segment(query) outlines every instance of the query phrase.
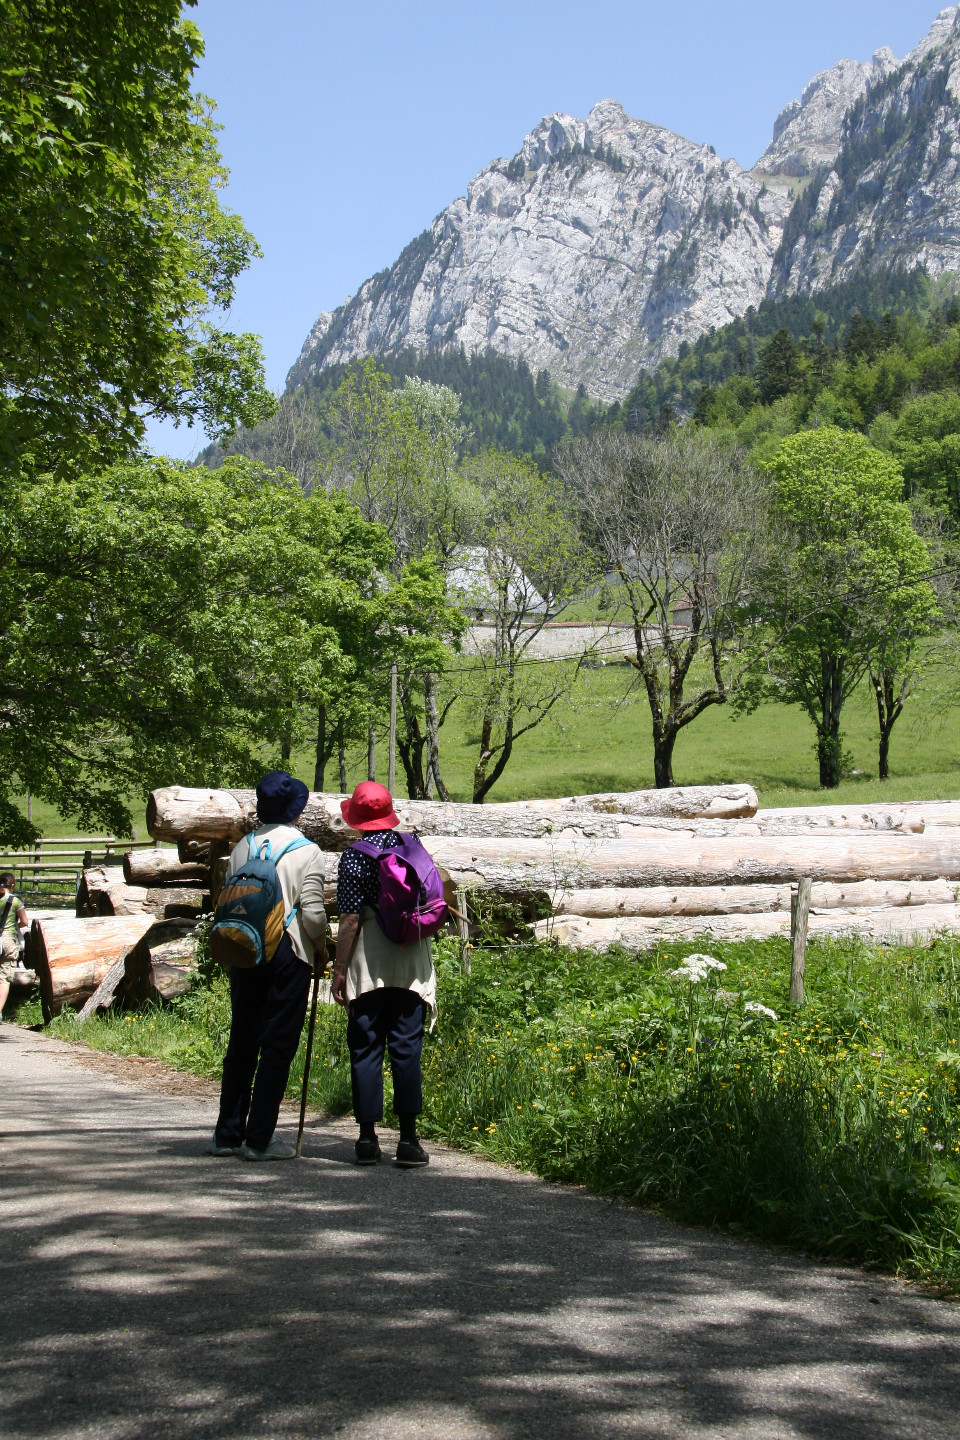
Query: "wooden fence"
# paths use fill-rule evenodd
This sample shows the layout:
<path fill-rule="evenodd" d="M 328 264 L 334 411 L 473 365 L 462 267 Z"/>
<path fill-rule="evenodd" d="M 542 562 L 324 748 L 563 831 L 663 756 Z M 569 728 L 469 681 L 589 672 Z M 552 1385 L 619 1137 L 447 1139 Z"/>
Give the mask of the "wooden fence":
<path fill-rule="evenodd" d="M 132 840 L 118 839 L 112 835 L 37 839 L 31 847 L 19 850 L 0 850 L 0 871 L 14 872 L 16 892 L 24 899 L 45 899 L 74 896 L 83 869 L 95 865 L 120 865 L 124 854 L 133 849 L 153 848 L 159 843 L 152 840 Z"/>

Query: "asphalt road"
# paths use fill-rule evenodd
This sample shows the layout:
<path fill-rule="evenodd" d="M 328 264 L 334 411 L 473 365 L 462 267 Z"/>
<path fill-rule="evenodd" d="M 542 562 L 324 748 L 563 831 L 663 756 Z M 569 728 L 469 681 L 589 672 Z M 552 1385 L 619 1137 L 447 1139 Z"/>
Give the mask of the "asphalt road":
<path fill-rule="evenodd" d="M 71 1046 L 0 1025 L 0 1433 L 9 1438 L 151 1440 L 155 1437 L 341 1437 L 345 1440 L 597 1439 L 601 1437 L 911 1437 L 960 1437 L 960 1308 L 880 1277 L 829 1267 L 657 1218 L 437 1148 L 428 1171 L 352 1166 L 352 1127 L 311 1122 L 303 1161 L 264 1167 L 202 1156 L 217 1108 L 211 1089 L 187 1080 L 165 1083 L 156 1066 L 119 1065 L 119 1077 L 96 1071 Z"/>

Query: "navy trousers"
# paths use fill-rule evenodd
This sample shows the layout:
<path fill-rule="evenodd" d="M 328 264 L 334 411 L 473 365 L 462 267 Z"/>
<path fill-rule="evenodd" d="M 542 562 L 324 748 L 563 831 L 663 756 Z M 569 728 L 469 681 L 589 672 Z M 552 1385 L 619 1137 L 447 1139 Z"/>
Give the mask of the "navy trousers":
<path fill-rule="evenodd" d="M 272 961 L 252 969 L 230 968 L 232 1021 L 228 1046 L 224 1060 L 219 1117 L 216 1128 L 217 1144 L 239 1146 L 244 1140 L 252 1149 L 265 1150 L 274 1132 L 292 1061 L 297 1050 L 307 1007 L 311 974 L 310 967 L 296 955 L 288 935 L 284 935 Z"/>
<path fill-rule="evenodd" d="M 393 987 L 384 987 L 365 993 L 350 1003 L 347 1038 L 350 1055 L 354 1115 L 359 1123 L 377 1122 L 383 1119 L 383 1065 L 385 1050 L 389 1051 L 394 1090 L 394 1111 L 399 1115 L 418 1115 L 422 1109 L 421 1055 L 424 1033 L 425 1002 L 414 991 Z"/>

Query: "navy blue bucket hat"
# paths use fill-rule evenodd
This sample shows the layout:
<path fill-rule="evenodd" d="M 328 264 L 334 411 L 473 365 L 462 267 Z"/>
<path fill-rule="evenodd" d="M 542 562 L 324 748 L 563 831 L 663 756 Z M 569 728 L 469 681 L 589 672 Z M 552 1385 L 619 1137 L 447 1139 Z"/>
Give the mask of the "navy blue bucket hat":
<path fill-rule="evenodd" d="M 257 811 L 261 823 L 292 823 L 303 812 L 310 792 L 305 784 L 282 771 L 271 771 L 264 776 L 256 787 Z"/>

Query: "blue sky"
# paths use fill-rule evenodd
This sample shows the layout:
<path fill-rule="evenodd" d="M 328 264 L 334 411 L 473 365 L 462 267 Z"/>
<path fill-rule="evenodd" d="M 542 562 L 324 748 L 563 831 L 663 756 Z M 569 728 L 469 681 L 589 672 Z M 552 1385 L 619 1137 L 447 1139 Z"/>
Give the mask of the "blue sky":
<path fill-rule="evenodd" d="M 279 389 L 316 315 L 334 307 L 398 254 L 492 157 L 513 155 L 542 115 L 558 110 L 581 116 L 600 98 L 615 97 L 633 116 L 663 125 L 750 166 L 768 143 L 776 114 L 818 72 L 844 57 L 866 59 L 882 44 L 904 56 L 930 27 L 937 9 L 918 0 L 808 0 L 801 6 L 743 0 L 696 0 L 668 5 L 622 0 L 488 0 L 472 4 L 416 0 L 345 5 L 318 0 L 202 0 L 191 12 L 207 42 L 197 86 L 218 103 L 223 155 L 232 173 L 226 203 L 241 214 L 265 253 L 240 281 L 230 328 L 257 331 L 264 339 L 269 384 Z M 154 426 L 151 443 L 175 455 L 192 456 L 206 442 L 198 432 Z"/>

